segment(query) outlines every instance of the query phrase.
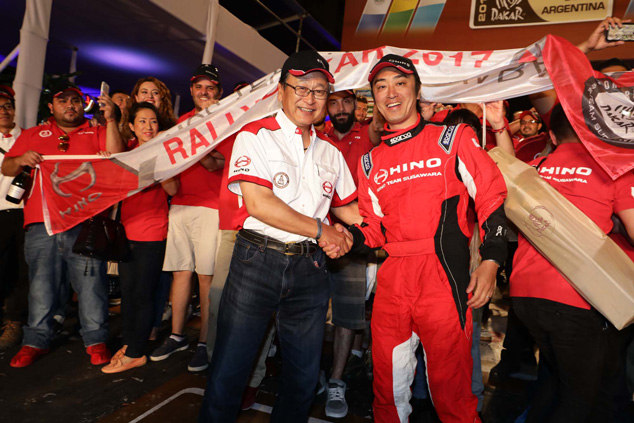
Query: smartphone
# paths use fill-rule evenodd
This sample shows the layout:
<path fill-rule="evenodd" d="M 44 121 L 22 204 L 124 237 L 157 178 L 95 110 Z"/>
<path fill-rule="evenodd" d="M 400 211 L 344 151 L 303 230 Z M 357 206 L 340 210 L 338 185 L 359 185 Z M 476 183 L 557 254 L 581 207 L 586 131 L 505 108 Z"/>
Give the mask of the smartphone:
<path fill-rule="evenodd" d="M 605 31 L 605 37 L 608 42 L 621 41 L 634 41 L 634 23 L 623 23 L 621 28 L 617 27 L 611 28 Z"/>
<path fill-rule="evenodd" d="M 105 82 L 102 81 L 101 85 L 100 94 L 101 95 L 109 95 L 109 89 L 110 89 L 109 85 Z"/>

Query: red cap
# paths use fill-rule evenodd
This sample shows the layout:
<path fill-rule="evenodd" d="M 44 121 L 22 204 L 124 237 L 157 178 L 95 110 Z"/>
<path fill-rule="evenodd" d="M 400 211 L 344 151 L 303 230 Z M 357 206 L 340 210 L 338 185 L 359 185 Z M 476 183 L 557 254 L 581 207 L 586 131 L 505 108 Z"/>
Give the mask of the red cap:
<path fill-rule="evenodd" d="M 528 116 L 530 116 L 531 117 L 539 123 L 541 123 L 541 119 L 539 115 L 537 113 L 530 110 L 525 110 L 520 114 L 519 119 L 520 121 L 523 117 Z"/>

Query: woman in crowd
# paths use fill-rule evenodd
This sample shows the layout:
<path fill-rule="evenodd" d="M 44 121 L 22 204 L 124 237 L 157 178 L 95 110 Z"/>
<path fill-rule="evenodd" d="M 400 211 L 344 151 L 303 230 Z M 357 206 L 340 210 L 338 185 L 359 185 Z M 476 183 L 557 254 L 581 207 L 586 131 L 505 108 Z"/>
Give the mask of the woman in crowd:
<path fill-rule="evenodd" d="M 164 257 L 168 222 L 168 207 L 167 196 L 176 193 L 178 186 L 178 180 L 172 178 L 149 187 L 122 202 L 121 221 L 125 228 L 131 251 L 129 260 L 119 265 L 122 300 L 123 330 L 123 346 L 113 357 L 110 363 L 101 369 L 105 373 L 116 373 L 145 365 L 147 361 L 144 349 L 152 328 L 154 317 L 154 294 L 158 283 Z M 129 127 L 136 138 L 136 148 L 152 140 L 162 128 L 157 108 L 148 102 L 143 102 L 132 105 L 129 115 L 130 120 Z"/>
<path fill-rule="evenodd" d="M 163 130 L 167 130 L 176 124 L 177 119 L 173 111 L 173 106 L 170 91 L 164 83 L 155 77 L 150 76 L 139 79 L 136 83 L 131 94 L 131 107 L 138 103 L 145 102 L 149 103 L 157 109 L 159 122 Z M 122 136 L 127 140 L 131 139 L 133 136 L 128 128 L 128 124 L 132 122 L 132 118 L 128 114 L 128 121 L 124 123 Z"/>

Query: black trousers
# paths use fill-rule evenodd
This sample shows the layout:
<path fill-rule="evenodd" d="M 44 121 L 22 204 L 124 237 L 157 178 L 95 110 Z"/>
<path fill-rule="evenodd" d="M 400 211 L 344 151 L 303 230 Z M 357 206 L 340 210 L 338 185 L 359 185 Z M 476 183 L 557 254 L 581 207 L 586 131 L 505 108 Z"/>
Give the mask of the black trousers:
<path fill-rule="evenodd" d="M 24 215 L 22 209 L 0 210 L 0 315 L 2 315 L 2 304 L 4 304 L 4 317 L 8 320 L 25 322 L 28 314 L 28 268 L 24 256 Z"/>
<path fill-rule="evenodd" d="M 133 358 L 138 358 L 142 356 L 153 325 L 154 317 L 154 298 L 161 272 L 165 251 L 165 241 L 149 242 L 129 241 L 131 253 L 128 261 L 119 264 L 119 271 L 122 299 L 121 307 L 123 320 L 123 344 L 128 345 L 126 356 Z"/>
<path fill-rule="evenodd" d="M 513 306 L 518 317 L 528 328 L 540 349 L 540 355 L 551 372 L 547 380 L 540 380 L 540 388 L 535 397 L 526 421 L 530 423 L 572 423 L 597 422 L 608 423 L 613 420 L 615 409 L 615 394 L 618 378 L 625 358 L 620 355 L 619 342 L 619 331 L 594 309 L 587 310 L 547 300 L 534 298 L 513 298 Z"/>

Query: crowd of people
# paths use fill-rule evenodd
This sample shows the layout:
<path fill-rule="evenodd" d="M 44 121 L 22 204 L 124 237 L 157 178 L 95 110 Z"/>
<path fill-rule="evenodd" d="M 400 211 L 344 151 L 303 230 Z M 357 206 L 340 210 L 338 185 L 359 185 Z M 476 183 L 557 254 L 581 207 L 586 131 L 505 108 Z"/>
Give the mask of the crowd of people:
<path fill-rule="evenodd" d="M 68 299 L 69 287 L 77 294 L 80 330 L 91 363 L 106 373 L 120 373 L 164 359 L 191 346 L 184 333 L 194 279 L 198 285 L 202 327 L 188 370 L 209 371 L 199 422 L 234 422 L 239 411 L 253 406 L 272 340 L 277 337 L 282 359 L 281 380 L 271 422 L 305 423 L 316 392 L 327 390 L 326 416 L 340 418 L 347 416 L 345 369 L 364 360 L 363 332 L 366 327 L 367 269 L 381 249 L 388 255 L 379 268 L 372 310 L 370 344 L 374 394 L 373 415 L 377 423 L 407 422 L 414 404 L 419 421 L 481 422 L 483 390 L 479 351 L 481 317 L 504 271 L 513 301 L 501 362 L 490 373 L 497 378 L 508 377 L 539 350 L 540 386 L 524 418 L 528 422 L 609 422 L 615 412 L 620 377 L 624 381 L 629 331 L 617 331 L 607 319 L 597 312 L 507 220 L 503 209 L 507 191 L 502 174 L 486 150 L 497 147 L 536 167 L 543 177 L 551 167 L 584 167 L 592 170 L 580 179 L 544 179 L 609 234 L 614 216 L 621 220 L 625 238 L 634 238 L 634 173 L 613 181 L 586 151 L 553 91 L 531 96 L 534 108 L 512 112 L 507 101 L 445 105 L 420 101 L 421 78 L 410 58 L 391 54 L 381 57 L 367 77 L 373 101 L 347 90 L 332 92 L 333 76 L 325 59 L 312 50 L 293 53 L 282 65 L 277 95 L 282 111 L 248 124 L 183 173 L 150 186 L 116 205 L 130 246 L 130 256 L 119 264 L 123 346 L 113 354 L 109 351 L 107 263 L 72 252 L 81 225 L 51 236 L 43 223 L 41 187 L 35 183 L 19 205 L 4 200 L 14 175 L 37 168 L 46 155 L 108 155 L 129 151 L 150 142 L 160 133 L 218 102 L 223 95 L 219 69 L 206 63 L 196 68 L 189 80 L 194 109 L 176 119 L 166 84 L 153 77 L 140 78 L 129 96 L 123 90 L 97 98 L 104 121 L 95 124 L 84 116 L 83 94 L 71 81 L 59 81 L 51 91 L 48 106 L 53 117 L 39 126 L 23 130 L 15 124 L 15 94 L 9 86 L 0 86 L 0 149 L 3 174 L 0 178 L 1 288 L 5 324 L 0 340 L 2 350 L 22 343 L 9 365 L 18 368 L 29 366 L 49 352 L 60 313 Z M 328 307 L 334 328 L 333 367 L 320 381 L 320 362 Z M 156 338 L 166 299 L 163 286 L 170 286 L 171 332 L 158 348 L 148 353 L 148 340 Z M 585 53 L 619 44 L 604 40 L 603 31 L 622 22 L 609 17 L 579 46 Z M 476 232 L 481 240 L 478 263 L 471 263 L 470 241 Z M 613 61 L 598 66 L 601 72 L 629 71 L 623 62 Z M 634 387 L 630 373 L 630 399 Z"/>

